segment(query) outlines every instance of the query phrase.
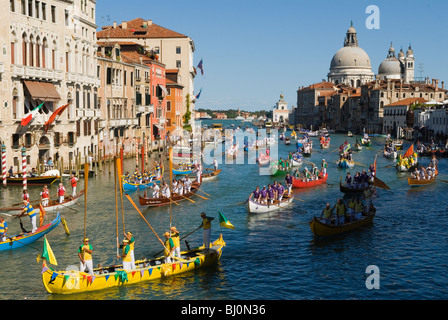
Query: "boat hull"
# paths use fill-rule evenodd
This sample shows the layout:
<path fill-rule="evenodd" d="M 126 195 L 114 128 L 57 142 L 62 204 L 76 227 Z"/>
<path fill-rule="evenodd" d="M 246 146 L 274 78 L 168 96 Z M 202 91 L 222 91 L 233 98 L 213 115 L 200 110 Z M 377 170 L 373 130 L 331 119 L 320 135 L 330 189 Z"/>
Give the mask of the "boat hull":
<path fill-rule="evenodd" d="M 18 235 L 11 237 L 5 241 L 0 243 L 0 251 L 13 250 L 21 247 L 26 246 L 38 240 L 54 229 L 60 222 L 61 218 L 58 212 L 56 218 L 48 224 L 37 229 L 35 233 L 29 234 Z"/>
<path fill-rule="evenodd" d="M 343 226 L 329 225 L 325 224 L 315 217 L 313 219 L 309 224 L 312 232 L 314 236 L 319 237 L 328 237 L 346 233 L 354 230 L 364 226 L 368 224 L 372 223 L 375 216 L 375 211 L 365 216 L 360 220 L 359 220 L 342 225 Z"/>
<path fill-rule="evenodd" d="M 179 170 L 173 169 L 172 171 L 173 175 L 188 175 L 194 172 L 192 171 L 194 170 Z"/>
<path fill-rule="evenodd" d="M 292 195 L 292 197 L 284 199 L 285 200 L 280 203 L 268 204 L 261 204 L 249 199 L 247 203 L 247 209 L 249 213 L 264 213 L 273 212 L 290 207 L 293 203 L 293 201 L 294 197 Z"/>
<path fill-rule="evenodd" d="M 27 184 L 30 185 L 47 185 L 52 184 L 55 180 L 60 179 L 60 176 L 41 176 L 39 177 L 27 177 Z M 23 178 L 7 178 L 7 185 L 23 185 Z"/>
<path fill-rule="evenodd" d="M 319 185 L 325 184 L 327 180 L 328 176 L 328 174 L 327 174 L 323 177 L 320 175 L 318 180 L 316 180 L 305 182 L 295 178 L 293 178 L 292 188 L 306 188 L 313 187 Z"/>
<path fill-rule="evenodd" d="M 78 271 L 55 271 L 43 265 L 42 276 L 43 285 L 49 293 L 56 294 L 72 294 L 95 291 L 116 287 L 138 284 L 147 281 L 164 278 L 198 269 L 216 264 L 222 255 L 222 249 L 225 245 L 221 235 L 207 251 L 202 247 L 187 251 L 181 252 L 182 259 L 172 263 L 164 263 L 164 257 L 150 260 L 140 260 L 136 261 L 136 269 L 126 271 L 119 265 L 108 267 L 94 269 L 94 276 Z"/>
<path fill-rule="evenodd" d="M 199 184 L 194 183 L 191 188 L 191 192 L 188 193 L 181 196 L 179 195 L 175 195 L 170 198 L 153 198 L 143 197 L 139 195 L 139 204 L 143 206 L 161 206 L 168 205 L 172 202 L 176 202 L 176 203 L 187 199 L 193 196 L 198 190 L 200 186 Z"/>
<path fill-rule="evenodd" d="M 156 184 L 156 183 L 160 183 L 162 180 L 162 178 L 155 180 L 147 183 L 137 184 L 128 182 L 123 179 L 123 184 L 122 182 L 123 188 L 123 190 L 128 191 L 134 191 L 147 188 L 152 186 Z"/>
<path fill-rule="evenodd" d="M 357 189 L 353 188 L 349 188 L 345 186 L 340 183 L 340 190 L 342 193 L 355 195 L 357 194 L 361 194 L 366 190 L 370 188 L 371 187 L 370 183 L 369 186 L 366 188 L 361 188 Z"/>
<path fill-rule="evenodd" d="M 338 165 L 339 167 L 344 169 L 347 168 L 353 168 L 354 166 L 354 161 L 349 161 L 345 159 L 343 159 L 338 161 Z"/>
<path fill-rule="evenodd" d="M 216 170 L 212 172 L 205 174 L 201 176 L 202 181 L 209 181 L 214 179 L 218 176 L 221 171 L 221 169 L 217 169 L 219 170 Z"/>

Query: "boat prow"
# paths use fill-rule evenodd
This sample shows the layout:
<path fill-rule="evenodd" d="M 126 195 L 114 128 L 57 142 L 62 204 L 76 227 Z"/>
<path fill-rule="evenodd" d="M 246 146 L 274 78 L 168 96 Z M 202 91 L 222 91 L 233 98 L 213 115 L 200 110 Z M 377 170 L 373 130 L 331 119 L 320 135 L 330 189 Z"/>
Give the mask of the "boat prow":
<path fill-rule="evenodd" d="M 315 217 L 311 220 L 309 224 L 312 232 L 314 236 L 319 237 L 328 237 L 341 234 L 357 229 L 366 225 L 372 222 L 375 216 L 375 209 L 373 211 L 363 215 L 362 219 L 347 223 L 340 226 L 331 224 L 331 225 L 323 223 L 319 218 Z"/>

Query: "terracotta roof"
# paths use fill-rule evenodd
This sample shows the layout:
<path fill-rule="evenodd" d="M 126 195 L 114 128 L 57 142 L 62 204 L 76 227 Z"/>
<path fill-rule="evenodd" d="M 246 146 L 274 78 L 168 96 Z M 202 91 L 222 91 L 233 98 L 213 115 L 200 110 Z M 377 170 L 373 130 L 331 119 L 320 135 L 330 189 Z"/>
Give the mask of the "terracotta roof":
<path fill-rule="evenodd" d="M 146 20 L 139 18 L 126 22 L 127 26 L 124 30 L 122 24 L 118 25 L 114 28 L 113 26 L 106 26 L 102 27 L 102 31 L 97 32 L 97 39 L 110 38 L 187 38 L 187 36 L 160 26 L 152 22 L 148 24 Z"/>
<path fill-rule="evenodd" d="M 310 90 L 321 89 L 335 89 L 335 85 L 333 83 L 329 82 L 322 82 L 320 83 L 316 83 L 311 85 L 307 87 L 305 87 L 299 90 L 300 91 Z"/>
<path fill-rule="evenodd" d="M 424 103 L 428 101 L 423 98 L 417 97 L 419 98 L 408 98 L 401 100 L 395 102 L 387 105 L 384 106 L 408 106 L 417 103 Z"/>

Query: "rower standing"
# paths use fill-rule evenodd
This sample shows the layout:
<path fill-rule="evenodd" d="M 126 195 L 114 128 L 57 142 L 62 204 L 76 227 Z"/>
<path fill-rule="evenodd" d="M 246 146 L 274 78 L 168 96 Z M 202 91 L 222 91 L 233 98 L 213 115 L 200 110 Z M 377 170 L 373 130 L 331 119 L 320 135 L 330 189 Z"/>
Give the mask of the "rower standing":
<path fill-rule="evenodd" d="M 207 251 L 210 247 L 211 229 L 211 221 L 215 220 L 214 219 L 213 217 L 208 217 L 205 212 L 201 212 L 201 217 L 203 220 L 199 228 L 203 227 L 203 236 L 204 246 Z"/>
<path fill-rule="evenodd" d="M 24 207 L 20 216 L 24 215 L 28 215 L 30 217 L 30 221 L 32 226 L 32 230 L 31 233 L 33 233 L 37 230 L 36 219 L 36 212 L 32 205 L 26 200 L 23 201 Z"/>
<path fill-rule="evenodd" d="M 29 194 L 27 190 L 25 189 L 24 191 L 23 189 L 22 200 L 25 200 L 29 202 L 30 200 Z"/>
<path fill-rule="evenodd" d="M 93 276 L 93 265 L 92 254 L 93 250 L 88 238 L 85 238 L 82 245 L 79 247 L 78 252 L 78 256 L 80 260 L 80 271 L 84 273 L 87 268 L 88 273 Z"/>
<path fill-rule="evenodd" d="M 72 197 L 76 197 L 76 190 L 78 178 L 73 174 L 72 175 L 70 181 L 72 189 Z"/>
<path fill-rule="evenodd" d="M 128 240 L 128 244 L 130 248 L 131 266 L 132 269 L 135 269 L 135 256 L 134 252 L 135 244 L 135 240 L 133 236 L 132 232 L 128 231 L 128 232 L 124 234 L 126 239 Z"/>
<path fill-rule="evenodd" d="M 345 223 L 345 217 L 346 207 L 342 199 L 338 199 L 338 200 L 333 209 L 336 208 L 336 218 L 337 225 L 341 225 Z"/>
<path fill-rule="evenodd" d="M 122 262 L 122 268 L 127 271 L 132 270 L 132 263 L 131 252 L 131 248 L 129 244 L 129 240 L 125 238 L 122 243 L 122 256 L 121 254 Z M 117 255 L 117 259 L 121 257 Z"/>
<path fill-rule="evenodd" d="M 331 208 L 329 203 L 327 203 L 325 208 L 323 210 L 321 214 L 321 218 L 323 219 L 323 223 L 327 224 L 331 224 L 331 217 L 333 214 L 333 208 Z"/>
<path fill-rule="evenodd" d="M 63 203 L 64 201 L 64 196 L 66 191 L 65 188 L 62 183 L 60 183 L 58 188 L 57 190 L 57 194 L 59 201 L 59 203 Z"/>
<path fill-rule="evenodd" d="M 171 237 L 169 232 L 166 232 L 164 235 L 166 239 L 165 244 L 164 242 L 165 250 L 164 249 L 165 257 L 165 263 L 170 263 L 172 262 L 171 258 L 175 249 L 174 243 Z"/>
<path fill-rule="evenodd" d="M 252 193 L 249 198 L 250 200 L 253 196 L 253 200 L 256 202 L 259 202 L 260 195 L 260 191 L 258 185 L 255 190 Z"/>
<path fill-rule="evenodd" d="M 0 216 L 0 242 L 6 241 L 6 234 L 8 229 L 8 225 L 3 216 Z"/>
<path fill-rule="evenodd" d="M 40 193 L 42 206 L 48 206 L 49 203 L 50 193 L 46 184 L 43 188 L 42 192 Z"/>
<path fill-rule="evenodd" d="M 174 225 L 170 229 L 170 236 L 173 241 L 174 247 L 174 255 L 178 257 L 179 258 L 181 258 L 180 249 L 180 241 L 179 237 L 180 233 L 179 232 Z"/>

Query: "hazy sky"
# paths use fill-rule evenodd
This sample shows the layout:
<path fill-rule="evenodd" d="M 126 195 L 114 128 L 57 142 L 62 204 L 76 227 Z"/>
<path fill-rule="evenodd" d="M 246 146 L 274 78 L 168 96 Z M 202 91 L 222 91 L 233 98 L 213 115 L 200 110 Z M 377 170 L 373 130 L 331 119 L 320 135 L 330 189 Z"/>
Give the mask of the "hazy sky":
<path fill-rule="evenodd" d="M 448 10 L 448 1 L 442 0 L 417 1 L 411 0 L 378 1 L 350 0 L 322 0 L 318 1 L 284 0 L 269 1 L 263 0 L 165 0 L 161 1 L 141 0 L 124 1 L 112 0 L 97 0 L 96 21 L 98 26 L 110 25 L 116 20 L 118 24 L 138 17 L 150 20 L 157 24 L 188 36 L 195 41 L 194 66 L 203 60 L 205 76 L 198 75 L 195 79 L 195 95 L 202 89 L 201 95 L 196 104 L 196 108 L 224 109 L 240 107 L 245 110 L 267 110 L 273 107 L 283 92 L 289 107 L 296 105 L 296 93 L 299 86 L 305 86 L 327 79 L 331 59 L 336 51 L 342 47 L 346 32 L 352 20 L 358 34 L 359 46 L 367 52 L 372 63 L 373 73 L 377 73 L 379 64 L 385 59 L 392 41 L 397 55 L 401 47 L 406 52 L 411 42 L 415 58 L 415 77 L 426 76 L 447 82 L 444 88 L 448 88 L 448 21 L 446 17 Z M 372 12 L 366 13 L 368 5 L 376 5 L 379 10 L 379 29 L 370 29 L 365 25 Z"/>

